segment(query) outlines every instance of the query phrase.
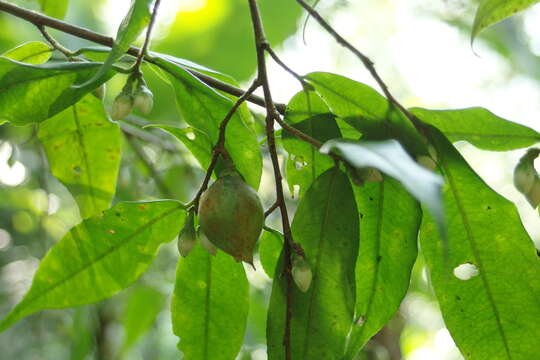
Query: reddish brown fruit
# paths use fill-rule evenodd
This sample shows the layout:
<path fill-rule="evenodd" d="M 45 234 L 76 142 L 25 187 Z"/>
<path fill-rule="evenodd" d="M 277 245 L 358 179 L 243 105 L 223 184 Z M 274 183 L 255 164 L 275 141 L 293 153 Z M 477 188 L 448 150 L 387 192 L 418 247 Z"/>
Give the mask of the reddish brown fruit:
<path fill-rule="evenodd" d="M 254 248 L 261 232 L 264 220 L 264 212 L 259 198 L 256 191 L 246 184 L 236 170 L 228 169 L 222 173 L 219 177 L 201 197 L 198 211 L 201 230 L 215 246 L 234 257 L 238 261 L 244 261 L 252 265 Z"/>

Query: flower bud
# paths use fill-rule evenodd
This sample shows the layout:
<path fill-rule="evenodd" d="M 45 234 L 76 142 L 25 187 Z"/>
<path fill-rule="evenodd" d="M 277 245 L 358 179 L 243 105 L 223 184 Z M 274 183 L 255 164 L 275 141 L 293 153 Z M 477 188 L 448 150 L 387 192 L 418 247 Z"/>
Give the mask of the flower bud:
<path fill-rule="evenodd" d="M 514 171 L 514 184 L 517 190 L 521 192 L 527 199 L 533 208 L 536 208 L 540 202 L 540 179 L 534 167 L 534 161 L 540 154 L 540 149 L 529 149 L 525 155 L 520 160 Z"/>
<path fill-rule="evenodd" d="M 194 213 L 190 211 L 186 219 L 185 225 L 180 233 L 178 240 L 178 249 L 182 257 L 186 257 L 190 253 L 194 246 L 196 241 L 196 234 L 194 226 Z"/>
<path fill-rule="evenodd" d="M 131 94 L 122 91 L 119 95 L 117 95 L 113 103 L 111 117 L 114 120 L 118 120 L 122 119 L 130 113 L 134 105 L 134 100 Z"/>
<path fill-rule="evenodd" d="M 311 269 L 309 265 L 302 256 L 296 256 L 293 262 L 292 274 L 294 281 L 298 287 L 302 292 L 307 292 L 311 284 L 312 274 Z"/>
<path fill-rule="evenodd" d="M 97 98 L 101 100 L 103 100 L 105 96 L 106 90 L 106 85 L 104 82 L 102 85 L 96 88 L 92 91 L 92 94 Z"/>
<path fill-rule="evenodd" d="M 134 102 L 134 106 L 143 114 L 149 114 L 152 109 L 153 105 L 153 95 L 151 91 L 146 86 L 142 85 L 138 87 L 138 88 L 135 94 Z"/>
<path fill-rule="evenodd" d="M 200 242 L 203 248 L 205 248 L 211 255 L 215 256 L 217 252 L 217 248 L 199 228 L 198 234 Z"/>

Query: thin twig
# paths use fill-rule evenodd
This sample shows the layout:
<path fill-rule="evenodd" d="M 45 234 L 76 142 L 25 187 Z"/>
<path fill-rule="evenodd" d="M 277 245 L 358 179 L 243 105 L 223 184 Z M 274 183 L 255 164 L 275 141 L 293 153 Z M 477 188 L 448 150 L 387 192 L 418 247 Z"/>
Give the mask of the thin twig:
<path fill-rule="evenodd" d="M 265 211 L 264 216 L 265 218 L 269 216 L 272 212 L 280 207 L 280 203 L 276 200 L 270 208 L 269 208 Z"/>
<path fill-rule="evenodd" d="M 143 130 L 136 126 L 124 121 L 119 121 L 119 124 L 123 132 L 146 142 L 158 146 L 164 150 L 168 152 L 176 153 L 178 150 L 173 144 L 161 138 L 148 131 Z"/>
<path fill-rule="evenodd" d="M 43 25 L 36 25 L 36 26 L 43 36 L 52 47 L 56 50 L 60 52 L 68 59 L 72 59 L 74 55 L 73 52 L 66 48 L 57 41 L 48 33 Z"/>
<path fill-rule="evenodd" d="M 147 53 L 151 37 L 151 33 L 154 26 L 158 11 L 161 0 L 156 0 L 154 6 L 151 16 L 150 20 L 143 45 L 138 54 L 137 59 L 133 67 L 133 73 L 140 73 L 140 67 L 144 58 Z"/>
<path fill-rule="evenodd" d="M 198 207 L 199 201 L 202 194 L 207 188 L 213 171 L 217 163 L 219 156 L 225 152 L 225 136 L 226 128 L 230 120 L 242 103 L 246 101 L 249 97 L 260 85 L 259 79 L 255 79 L 246 92 L 242 96 L 238 98 L 222 121 L 219 128 L 219 135 L 218 140 L 213 148 L 211 161 L 207 169 L 204 180 L 195 197 L 191 203 L 196 210 Z"/>
<path fill-rule="evenodd" d="M 309 86 L 305 81 L 302 76 L 301 76 L 284 63 L 279 57 L 268 43 L 265 43 L 265 51 L 272 57 L 275 62 L 294 77 L 301 83 L 304 88 L 309 87 Z"/>
<path fill-rule="evenodd" d="M 291 325 L 293 302 L 293 294 L 292 262 L 291 255 L 293 240 L 289 221 L 288 214 L 283 192 L 282 179 L 275 141 L 274 128 L 274 121 L 277 111 L 273 102 L 267 74 L 264 52 L 268 46 L 256 0 L 248 0 L 255 39 L 256 50 L 258 69 L 258 78 L 260 81 L 263 89 L 266 106 L 266 132 L 269 151 L 273 167 L 277 201 L 279 204 L 281 215 L 284 238 L 284 273 L 286 280 L 286 303 L 285 326 L 283 340 L 284 351 L 286 360 L 292 360 L 291 343 Z"/>
<path fill-rule="evenodd" d="M 157 187 L 163 196 L 169 198 L 173 198 L 172 192 L 169 188 L 163 181 L 152 163 L 148 158 L 141 147 L 137 143 L 131 134 L 125 133 L 127 141 L 137 156 L 145 166 L 150 173 Z"/>
<path fill-rule="evenodd" d="M 381 89 L 390 103 L 397 107 L 412 123 L 415 126 L 420 130 L 423 128 L 421 122 L 401 104 L 397 100 L 392 94 L 389 89 L 376 70 L 373 62 L 365 55 L 357 49 L 337 32 L 329 23 L 325 21 L 322 17 L 316 10 L 303 0 L 295 0 L 336 40 L 335 41 L 349 50 L 359 58 L 368 71 L 378 84 Z"/>
<path fill-rule="evenodd" d="M 11 3 L 0 1 L 0 11 L 2 11 L 29 22 L 37 26 L 41 25 L 58 30 L 64 33 L 102 45 L 112 47 L 114 42 L 113 38 L 100 34 L 82 27 L 76 26 L 54 18 L 29 10 L 20 7 Z M 239 97 L 245 93 L 243 90 L 202 73 L 189 68 L 184 68 L 190 73 L 209 86 L 227 93 L 234 96 Z M 260 97 L 253 94 L 246 99 L 256 105 L 264 107 L 266 102 Z M 128 49 L 127 54 L 137 57 L 141 49 L 132 46 Z M 286 105 L 276 103 L 275 107 L 282 115 L 285 111 Z M 148 56 L 145 55 L 144 61 L 160 66 Z"/>

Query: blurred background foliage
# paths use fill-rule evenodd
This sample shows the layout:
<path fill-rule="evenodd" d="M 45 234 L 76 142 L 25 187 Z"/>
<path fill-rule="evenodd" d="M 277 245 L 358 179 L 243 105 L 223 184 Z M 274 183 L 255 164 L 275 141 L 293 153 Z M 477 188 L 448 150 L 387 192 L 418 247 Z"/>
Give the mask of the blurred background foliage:
<path fill-rule="evenodd" d="M 317 8 L 347 38 L 372 58 L 386 81 L 406 105 L 439 108 L 483 106 L 506 118 L 539 130 L 540 96 L 540 35 L 536 29 L 540 18 L 540 6 L 486 30 L 471 48 L 469 37 L 476 2 L 471 0 L 396 1 L 384 0 L 321 0 Z M 178 359 L 177 340 L 171 331 L 169 302 L 173 287 L 177 253 L 174 242 L 164 247 L 149 271 L 134 285 L 111 299 L 94 305 L 70 310 L 40 312 L 23 320 L 0 336 L 0 359 Z M 0 127 L 0 312 L 4 313 L 24 294 L 40 259 L 80 218 L 76 204 L 70 194 L 50 173 L 33 126 L 17 127 L 5 124 Z M 254 75 L 256 62 L 247 2 L 243 0 L 163 0 L 152 50 L 187 59 L 231 75 L 245 87 Z M 205 174 L 182 144 L 157 129 L 140 129 L 143 123 L 183 125 L 176 110 L 169 85 L 145 67 L 145 77 L 155 96 L 154 111 L 144 119 L 140 114 L 129 118 L 123 125 L 128 134 L 123 145 L 123 156 L 115 201 L 171 197 L 185 201 L 190 200 Z M 410 291 L 397 315 L 365 348 L 364 359 L 457 359 L 461 358 L 444 326 L 420 255 L 414 270 Z M 337 72 L 373 85 L 373 81 L 355 59 L 318 28 L 314 21 L 308 21 L 293 0 L 259 0 L 268 38 L 287 64 L 301 74 L 316 70 Z M 540 234 L 538 214 L 530 209 L 511 184 L 512 169 L 523 150 L 500 154 L 480 151 L 465 142 L 457 146 L 478 173 L 497 191 L 516 202 L 526 226 L 538 246 Z M 271 282 L 257 263 L 257 271 L 246 268 L 251 285 L 250 316 L 244 345 L 239 359 L 266 360 L 265 341 L 266 312 Z M 130 0 L 71 0 L 65 21 L 113 36 Z M 27 41 L 42 40 L 37 28 L 0 12 L 0 53 Z M 270 78 L 277 101 L 286 102 L 301 87 L 273 63 L 270 67 Z M 272 183 L 266 159 L 261 194 L 266 206 L 273 202 Z M 70 49 L 95 45 L 51 30 L 51 34 Z M 119 75 L 109 82 L 105 102 L 108 107 L 126 79 Z M 39 9 L 37 0 L 14 1 L 25 8 Z M 141 154 L 151 162 L 152 168 L 141 161 Z M 259 124 L 258 108 L 251 107 Z M 277 218 L 271 217 L 274 227 L 279 228 Z M 143 132 L 145 140 L 136 135 Z"/>

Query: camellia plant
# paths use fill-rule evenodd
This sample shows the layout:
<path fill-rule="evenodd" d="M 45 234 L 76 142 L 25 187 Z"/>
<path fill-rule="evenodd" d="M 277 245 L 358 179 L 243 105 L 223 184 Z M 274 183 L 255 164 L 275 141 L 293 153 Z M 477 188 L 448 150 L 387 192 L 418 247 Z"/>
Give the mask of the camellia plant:
<path fill-rule="evenodd" d="M 185 359 L 235 359 L 243 344 L 249 305 L 249 287 L 243 262 L 252 266 L 255 254 L 273 281 L 267 314 L 266 337 L 268 359 L 305 360 L 362 359 L 364 345 L 392 319 L 406 294 L 420 245 L 446 326 L 464 358 L 478 360 L 530 360 L 540 358 L 540 260 L 513 204 L 495 192 L 477 175 L 452 144 L 463 139 L 483 150 L 508 151 L 532 146 L 540 140 L 539 132 L 499 117 L 484 108 L 450 109 L 405 108 L 393 95 L 370 59 L 334 30 L 312 6 L 303 0 L 295 2 L 338 43 L 352 52 L 373 77 L 382 92 L 344 76 L 326 72 L 298 73 L 282 62 L 267 39 L 257 0 L 246 0 L 254 37 L 257 74 L 245 91 L 231 77 L 194 62 L 150 50 L 150 40 L 161 0 L 133 0 L 113 39 L 58 19 L 66 13 L 67 0 L 52 2 L 41 1 L 43 14 L 0 0 L 0 11 L 36 25 L 47 42 L 28 41 L 0 56 L 0 119 L 8 126 L 34 126 L 52 174 L 68 189 L 78 205 L 82 221 L 55 243 L 41 261 L 26 295 L 0 321 L 0 331 L 5 331 L 24 317 L 43 310 L 74 307 L 99 302 L 130 286 L 148 269 L 161 245 L 176 239 L 180 256 L 171 301 L 172 328 Z M 181 141 L 206 172 L 198 191 L 189 203 L 171 199 L 114 203 L 124 139 L 152 141 L 152 131 L 164 131 Z M 157 98 L 144 78 L 150 72 L 169 85 L 185 127 L 143 122 L 136 131 L 121 124 L 132 112 L 149 115 Z M 538 1 L 481 0 L 473 26 L 472 39 L 487 27 Z M 533 163 L 540 151 L 530 148 L 515 169 L 515 185 L 535 209 L 540 201 L 540 180 Z M 303 87 L 286 105 L 273 101 L 266 61 L 275 61 Z M 265 212 L 259 196 L 264 155 L 269 157 L 276 201 Z M 48 34 L 50 28 L 102 45 L 70 50 Z M 126 81 L 107 112 L 103 102 L 106 83 L 117 74 L 125 75 Z M 171 198 L 148 158 L 133 145 L 165 196 Z M 289 187 L 299 189 L 297 198 L 285 201 L 282 174 Z M 247 105 L 248 101 L 264 110 L 264 121 L 257 122 Z M 264 219 L 279 211 L 281 227 L 274 230 Z M 141 48 L 131 46 L 141 34 L 145 38 Z M 261 88 L 263 97 L 253 94 Z"/>

